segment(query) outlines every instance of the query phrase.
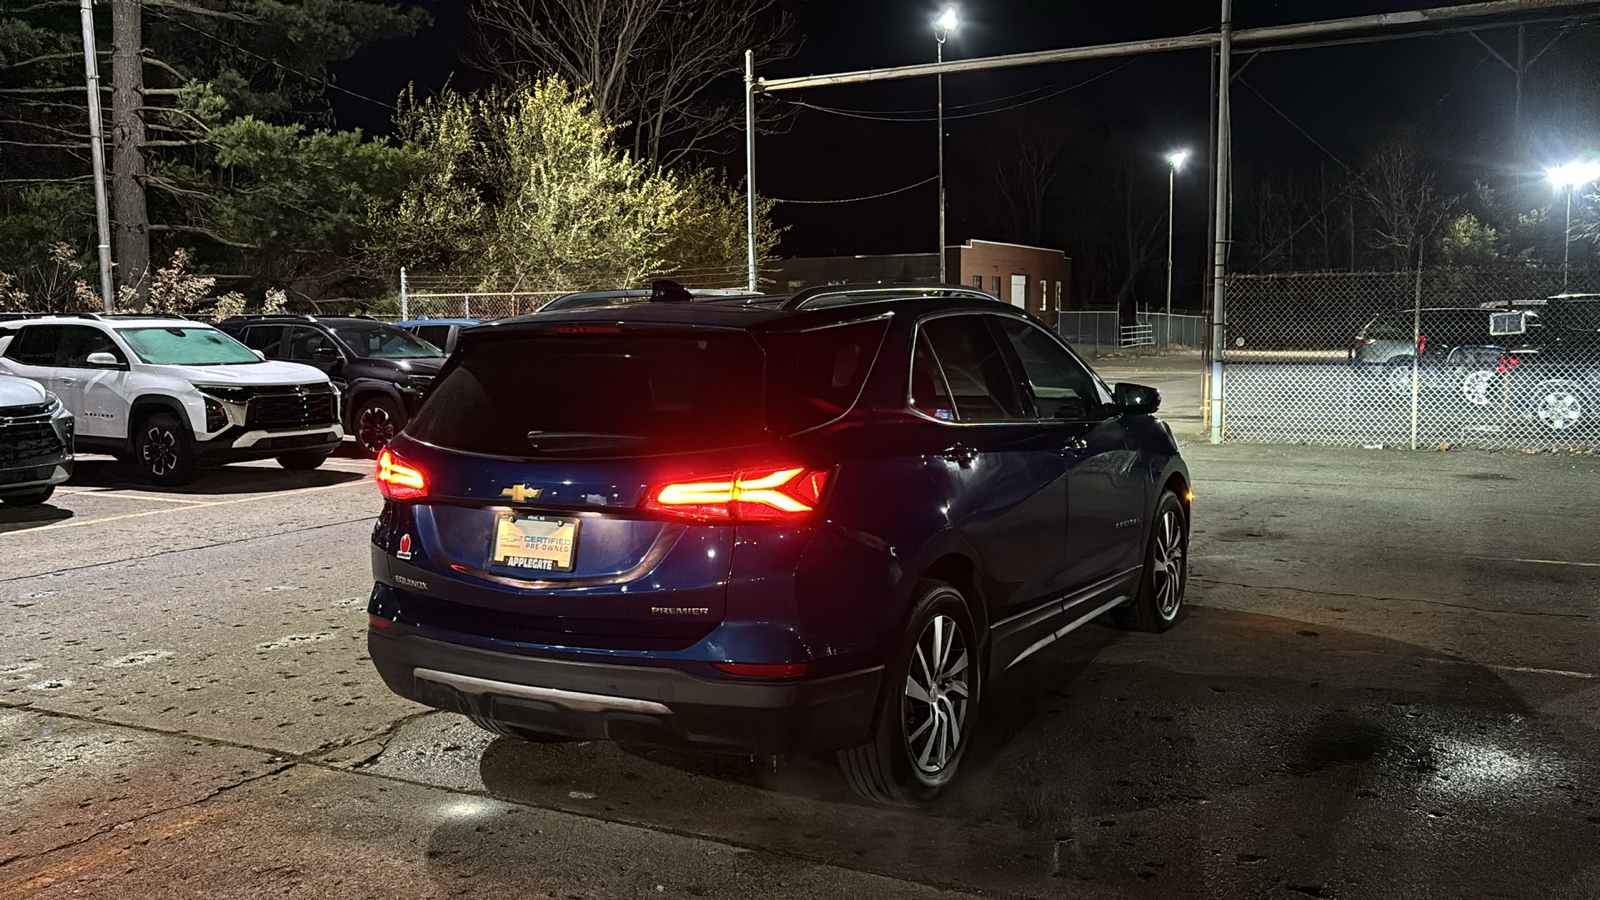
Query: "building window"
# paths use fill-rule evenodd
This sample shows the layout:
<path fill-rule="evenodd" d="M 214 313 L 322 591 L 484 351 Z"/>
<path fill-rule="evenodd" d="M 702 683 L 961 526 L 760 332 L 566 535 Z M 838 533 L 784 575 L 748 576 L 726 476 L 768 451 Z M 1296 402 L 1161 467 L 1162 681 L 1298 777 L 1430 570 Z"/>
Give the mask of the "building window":
<path fill-rule="evenodd" d="M 996 296 L 1000 296 L 1002 280 L 1000 276 L 996 275 L 992 277 L 992 288 L 991 292 Z"/>
<path fill-rule="evenodd" d="M 1038 283 L 1040 290 L 1040 306 L 1041 312 L 1047 308 L 1048 292 L 1047 284 L 1044 279 L 1040 279 Z"/>
<path fill-rule="evenodd" d="M 983 286 L 983 276 L 979 275 L 973 275 L 973 285 L 977 290 L 982 290 Z"/>
<path fill-rule="evenodd" d="M 1055 306 L 1058 311 L 1061 308 L 1062 294 L 1062 282 L 1058 280 L 1055 283 Z"/>

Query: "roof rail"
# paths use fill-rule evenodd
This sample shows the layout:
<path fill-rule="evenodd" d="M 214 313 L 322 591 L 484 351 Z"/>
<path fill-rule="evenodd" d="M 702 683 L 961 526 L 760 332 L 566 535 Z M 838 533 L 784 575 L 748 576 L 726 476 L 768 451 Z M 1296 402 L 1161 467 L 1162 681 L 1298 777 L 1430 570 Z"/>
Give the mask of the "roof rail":
<path fill-rule="evenodd" d="M 240 314 L 228 317 L 220 321 L 248 320 L 269 319 L 287 319 L 299 321 L 316 321 L 316 317 L 308 314 L 276 313 L 271 314 L 263 313 L 256 313 L 252 314 Z"/>
<path fill-rule="evenodd" d="M 856 299 L 898 299 L 912 296 L 929 297 L 957 297 L 970 299 L 997 300 L 993 295 L 978 289 L 946 285 L 908 284 L 890 284 L 848 285 L 819 285 L 799 291 L 785 301 L 780 308 L 787 311 L 802 309 L 816 301 L 825 298 Z"/>

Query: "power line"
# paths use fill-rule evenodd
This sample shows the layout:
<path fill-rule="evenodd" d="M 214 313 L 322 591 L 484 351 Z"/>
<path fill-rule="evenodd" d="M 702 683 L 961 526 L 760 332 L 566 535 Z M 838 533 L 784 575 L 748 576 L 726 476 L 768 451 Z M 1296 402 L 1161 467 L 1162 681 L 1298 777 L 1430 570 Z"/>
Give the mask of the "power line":
<path fill-rule="evenodd" d="M 820 200 L 806 200 L 774 199 L 773 202 L 791 204 L 819 205 L 851 203 L 877 199 L 905 192 L 933 182 L 937 180 L 937 176 L 930 177 L 910 185 L 884 192 L 870 195 L 848 198 Z"/>
<path fill-rule="evenodd" d="M 1044 95 L 998 108 L 976 112 L 944 116 L 945 121 L 975 118 L 1013 110 L 1056 97 L 1078 89 L 1110 76 L 1138 62 L 1140 58 L 1135 57 L 1111 69 Z M 802 101 L 779 98 L 793 105 L 831 114 L 852 118 L 875 121 L 916 123 L 936 121 L 936 116 L 905 117 L 867 113 L 817 105 Z M 984 105 L 980 103 L 968 106 Z"/>

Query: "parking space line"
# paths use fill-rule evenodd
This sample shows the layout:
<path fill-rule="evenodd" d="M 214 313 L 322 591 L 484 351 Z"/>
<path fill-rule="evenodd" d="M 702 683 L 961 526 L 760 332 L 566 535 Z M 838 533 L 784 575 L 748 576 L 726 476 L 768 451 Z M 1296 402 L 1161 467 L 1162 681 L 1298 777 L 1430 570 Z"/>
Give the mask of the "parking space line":
<path fill-rule="evenodd" d="M 71 490 L 60 492 L 65 494 L 95 497 L 107 497 L 129 500 L 163 502 L 193 505 L 204 505 L 210 501 L 184 499 L 134 494 L 130 494 L 119 491 L 89 490 Z"/>
<path fill-rule="evenodd" d="M 75 521 L 4 533 L 0 537 L 11 535 L 32 534 L 47 531 L 78 527 L 108 522 L 177 512 L 190 509 L 229 505 L 294 496 L 300 494 L 367 485 L 367 480 L 363 480 L 334 485 L 330 485 L 220 501 L 192 503 L 179 507 L 105 517 L 83 521 Z"/>
<path fill-rule="evenodd" d="M 1600 562 L 1593 562 L 1558 560 L 1526 558 L 1514 558 L 1479 556 L 1473 556 L 1472 559 L 1491 561 L 1505 561 L 1538 564 L 1583 567 L 1600 568 Z"/>

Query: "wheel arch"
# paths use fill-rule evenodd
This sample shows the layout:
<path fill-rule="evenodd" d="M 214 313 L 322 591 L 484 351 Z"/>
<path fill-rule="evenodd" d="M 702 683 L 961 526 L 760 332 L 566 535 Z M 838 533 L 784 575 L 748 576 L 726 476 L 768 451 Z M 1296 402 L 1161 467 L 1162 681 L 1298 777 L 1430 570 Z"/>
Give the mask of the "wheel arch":
<path fill-rule="evenodd" d="M 926 579 L 942 581 L 956 588 L 967 600 L 968 609 L 978 636 L 986 665 L 989 649 L 989 629 L 990 617 L 975 563 L 969 555 L 959 552 L 947 551 L 923 568 L 910 582 L 913 592 L 917 582 Z"/>
<path fill-rule="evenodd" d="M 405 416 L 405 405 L 398 389 L 386 382 L 371 380 L 355 381 L 348 387 L 342 417 L 347 431 L 353 431 L 356 424 L 355 416 L 362 404 L 374 396 L 382 396 L 391 401 L 398 407 L 401 414 Z"/>
<path fill-rule="evenodd" d="M 185 429 L 189 438 L 194 439 L 195 429 L 182 402 L 176 398 L 165 395 L 145 394 L 135 398 L 129 408 L 129 430 L 127 436 L 129 442 L 133 441 L 135 429 L 145 418 L 155 413 L 166 412 L 176 416 Z"/>

